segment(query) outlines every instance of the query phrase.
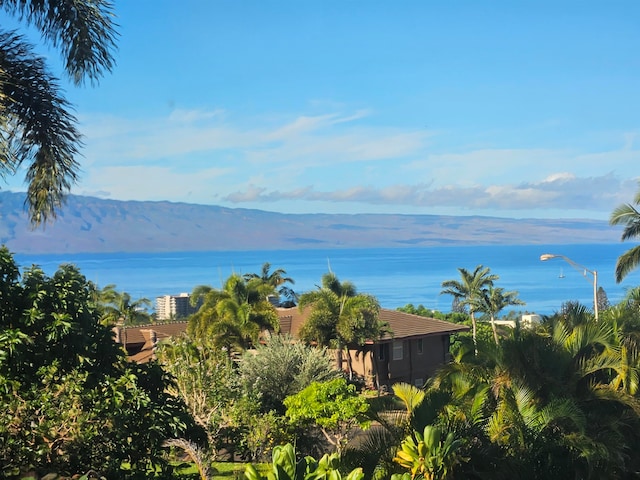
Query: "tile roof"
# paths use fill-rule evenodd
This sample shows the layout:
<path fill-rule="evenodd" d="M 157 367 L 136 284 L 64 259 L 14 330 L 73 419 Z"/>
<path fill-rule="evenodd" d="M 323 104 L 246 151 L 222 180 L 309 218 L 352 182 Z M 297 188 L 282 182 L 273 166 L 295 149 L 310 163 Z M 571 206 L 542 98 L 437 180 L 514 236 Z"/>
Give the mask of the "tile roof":
<path fill-rule="evenodd" d="M 141 344 L 145 343 L 146 339 L 143 334 L 142 330 L 151 330 L 156 331 L 157 339 L 160 340 L 178 335 L 186 331 L 188 323 L 186 322 L 174 322 L 170 323 L 162 323 L 130 327 L 125 328 L 127 344 Z"/>
<path fill-rule="evenodd" d="M 393 339 L 404 339 L 434 335 L 443 335 L 457 332 L 468 331 L 469 327 L 432 318 L 415 315 L 388 309 L 381 309 L 379 317 L 381 321 L 386 322 L 393 333 L 384 335 L 380 340 L 384 342 Z M 139 345 L 143 348 L 129 358 L 139 363 L 147 362 L 153 358 L 153 346 L 149 340 L 149 331 L 155 331 L 157 341 L 179 335 L 187 330 L 187 322 L 175 322 L 131 327 L 125 328 L 127 346 Z M 291 308 L 277 308 L 281 326 L 280 333 L 296 337 L 307 316 L 307 311 L 301 311 L 296 307 Z"/>
<path fill-rule="evenodd" d="M 459 332 L 468 331 L 470 327 L 463 325 L 457 324 L 433 318 L 410 314 L 394 310 L 386 309 L 381 309 L 379 317 L 380 320 L 387 323 L 394 335 L 386 334 L 380 339 L 383 340 L 418 337 L 423 336 L 448 334 Z"/>
<path fill-rule="evenodd" d="M 420 316 L 383 308 L 380 310 L 379 319 L 387 323 L 393 334 L 386 334 L 380 339 L 383 341 L 393 339 L 419 337 L 433 335 L 440 335 L 449 334 L 457 332 L 468 331 L 469 327 L 429 317 Z M 297 336 L 300 328 L 306 319 L 308 312 L 302 312 L 296 307 L 291 308 L 277 308 L 281 325 L 281 333 Z"/>

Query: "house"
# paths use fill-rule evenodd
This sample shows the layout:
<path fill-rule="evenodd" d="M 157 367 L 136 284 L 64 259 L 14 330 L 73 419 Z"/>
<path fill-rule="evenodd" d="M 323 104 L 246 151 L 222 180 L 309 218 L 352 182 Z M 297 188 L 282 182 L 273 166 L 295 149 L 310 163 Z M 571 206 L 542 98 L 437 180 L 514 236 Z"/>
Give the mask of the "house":
<path fill-rule="evenodd" d="M 432 318 L 415 315 L 388 309 L 380 309 L 379 319 L 388 325 L 390 332 L 377 341 L 368 342 L 363 348 L 353 348 L 349 350 L 352 360 L 353 371 L 362 376 L 367 384 L 378 387 L 391 385 L 400 381 L 420 386 L 441 366 L 449 361 L 449 339 L 451 334 L 468 331 L 469 327 Z M 281 333 L 296 337 L 306 318 L 305 313 L 296 308 L 285 309 L 279 308 Z M 343 361 L 342 369 L 346 369 L 346 360 Z"/>
<path fill-rule="evenodd" d="M 432 318 L 415 315 L 388 309 L 380 309 L 379 319 L 389 325 L 390 333 L 385 334 L 380 340 L 369 342 L 362 347 L 350 349 L 353 371 L 364 378 L 367 384 L 376 387 L 389 386 L 395 383 L 404 382 L 420 386 L 441 366 L 449 361 L 449 339 L 451 334 L 468 331 L 469 327 Z M 168 323 L 126 328 L 115 327 L 116 341 L 123 344 L 131 360 L 141 363 L 153 360 L 156 345 L 159 340 L 176 336 L 186 331 L 187 322 Z M 296 339 L 308 312 L 294 308 L 277 308 L 280 320 L 280 333 L 290 335 Z M 347 370 L 346 359 L 343 359 L 342 369 Z"/>
<path fill-rule="evenodd" d="M 180 335 L 186 331 L 187 325 L 186 321 L 181 322 L 163 323 L 150 325 L 131 327 L 127 327 L 117 326 L 113 328 L 116 343 L 121 343 L 125 349 L 130 360 L 139 363 L 146 363 L 155 358 L 155 351 L 158 341 Z"/>

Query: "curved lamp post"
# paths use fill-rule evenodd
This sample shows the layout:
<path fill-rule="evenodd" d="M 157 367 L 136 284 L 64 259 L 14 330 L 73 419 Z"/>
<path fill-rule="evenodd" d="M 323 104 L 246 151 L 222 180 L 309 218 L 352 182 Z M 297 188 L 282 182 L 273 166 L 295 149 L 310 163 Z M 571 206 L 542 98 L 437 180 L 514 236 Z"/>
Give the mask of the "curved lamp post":
<path fill-rule="evenodd" d="M 567 257 L 563 255 L 551 254 L 543 254 L 539 257 L 541 261 L 546 261 L 555 258 L 560 258 L 564 260 L 574 268 L 579 271 L 581 271 L 583 276 L 593 285 L 594 316 L 597 323 L 598 319 L 598 312 L 597 289 L 597 271 L 589 269 L 575 262 Z M 587 272 L 593 276 L 593 280 L 590 280 L 587 276 Z"/>

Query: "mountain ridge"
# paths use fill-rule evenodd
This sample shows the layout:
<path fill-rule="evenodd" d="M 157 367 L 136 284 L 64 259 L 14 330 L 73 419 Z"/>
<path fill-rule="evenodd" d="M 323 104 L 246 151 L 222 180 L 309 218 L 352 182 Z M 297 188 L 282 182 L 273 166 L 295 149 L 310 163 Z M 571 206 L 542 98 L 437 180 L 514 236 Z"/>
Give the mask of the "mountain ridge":
<path fill-rule="evenodd" d="M 252 209 L 232 208 L 165 201 L 132 201 L 110 200 L 86 196 L 70 195 L 54 222 L 42 228 L 32 229 L 24 206 L 24 193 L 0 192 L 0 242 L 16 253 L 44 254 L 51 253 L 81 253 L 150 252 L 231 250 L 268 250 L 334 248 L 409 247 L 451 245 L 508 245 L 592 243 L 619 243 L 621 229 L 609 226 L 606 221 L 583 219 L 519 219 L 483 216 L 457 216 L 418 214 L 289 214 Z"/>

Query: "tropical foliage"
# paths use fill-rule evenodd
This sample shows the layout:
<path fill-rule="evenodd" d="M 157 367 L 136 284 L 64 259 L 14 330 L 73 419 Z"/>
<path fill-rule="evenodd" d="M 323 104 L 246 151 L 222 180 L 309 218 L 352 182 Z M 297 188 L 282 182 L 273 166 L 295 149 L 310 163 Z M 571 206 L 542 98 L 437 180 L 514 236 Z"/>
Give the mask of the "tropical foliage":
<path fill-rule="evenodd" d="M 116 325 L 133 326 L 131 325 L 150 323 L 151 317 L 146 309 L 152 306 L 150 300 L 143 297 L 134 301 L 128 292 L 119 292 L 114 284 L 109 284 L 102 289 L 99 293 L 99 298 L 104 310 L 102 320 L 104 324 L 110 326 Z"/>
<path fill-rule="evenodd" d="M 243 355 L 239 368 L 240 380 L 245 390 L 257 393 L 262 412 L 275 411 L 284 415 L 285 408 L 283 402 L 286 397 L 296 394 L 314 382 L 322 382 L 341 377 L 341 372 L 336 370 L 331 357 L 324 348 L 318 348 L 294 341 L 288 336 L 272 336 L 256 348 L 255 352 L 248 352 Z"/>
<path fill-rule="evenodd" d="M 273 451 L 271 469 L 266 476 L 261 475 L 258 470 L 254 465 L 249 465 L 244 473 L 247 480 L 342 480 L 343 476 L 341 472 L 339 458 L 337 454 L 326 454 L 318 461 L 312 457 L 306 456 L 299 459 L 294 448 L 291 444 L 276 447 Z M 353 470 L 344 476 L 344 480 L 363 480 L 363 473 L 361 467 Z"/>
<path fill-rule="evenodd" d="M 640 188 L 634 198 L 632 203 L 623 204 L 614 209 L 610 216 L 610 225 L 623 225 L 624 227 L 621 239 L 623 241 L 640 238 L 640 212 L 637 207 L 640 205 Z M 616 264 L 615 273 L 616 282 L 620 283 L 629 273 L 637 268 L 640 264 L 640 244 L 628 250 L 619 257 Z"/>
<path fill-rule="evenodd" d="M 437 427 L 426 425 L 422 433 L 415 432 L 404 439 L 394 459 L 399 465 L 409 470 L 411 479 L 420 478 L 427 480 L 444 480 L 451 477 L 450 473 L 458 460 L 456 452 L 462 441 L 454 438 L 454 434 L 450 431 L 445 439 L 441 439 L 442 431 Z M 396 474 L 391 478 L 395 480 L 405 477 Z"/>
<path fill-rule="evenodd" d="M 499 278 L 496 274 L 491 274 L 489 268 L 478 265 L 472 272 L 464 268 L 458 268 L 460 275 L 460 280 L 449 280 L 442 282 L 443 289 L 441 293 L 450 295 L 462 306 L 468 308 L 472 325 L 472 335 L 474 343 L 474 347 L 477 354 L 477 327 L 475 314 L 481 307 L 483 298 L 485 298 L 489 287 L 493 286 L 493 282 Z"/>
<path fill-rule="evenodd" d="M 297 300 L 297 295 L 294 291 L 288 284 L 292 285 L 295 283 L 293 279 L 286 276 L 286 271 L 280 268 L 270 272 L 271 264 L 266 261 L 262 266 L 260 274 L 250 273 L 244 275 L 245 280 L 250 281 L 258 279 L 262 285 L 260 287 L 267 298 L 272 295 L 277 291 L 281 305 L 285 307 L 294 307 Z M 285 301 L 281 301 L 284 297 Z"/>
<path fill-rule="evenodd" d="M 386 325 L 378 319 L 380 307 L 376 298 L 370 295 L 358 293 L 355 286 L 349 281 L 340 282 L 336 275 L 332 273 L 328 273 L 322 276 L 322 286 L 316 290 L 302 294 L 299 300 L 299 309 L 311 308 L 311 311 L 299 333 L 301 339 L 324 347 L 328 347 L 336 350 L 338 354 L 338 365 L 342 365 L 342 355 L 348 346 L 363 346 L 366 342 L 379 339 L 386 331 Z M 347 365 L 350 377 L 352 376 L 352 359 L 347 349 Z"/>
<path fill-rule="evenodd" d="M 81 136 L 76 127 L 77 121 L 71 112 L 71 107 L 63 96 L 57 80 L 49 71 L 44 58 L 37 54 L 33 46 L 19 33 L 2 29 L 0 35 L 0 171 L 3 175 L 15 173 L 26 162 L 27 202 L 32 223 L 41 224 L 56 215 L 56 210 L 62 203 L 72 184 L 77 180 L 79 165 L 76 159 L 81 143 Z M 75 84 L 82 84 L 87 79 L 93 83 L 114 66 L 113 53 L 116 36 L 112 4 L 104 0 L 19 1 L 5 0 L 0 3 L 0 8 L 39 32 L 47 45 L 56 48 L 63 57 L 65 71 Z"/>
<path fill-rule="evenodd" d="M 294 424 L 303 425 L 315 425 L 320 429 L 328 442 L 340 453 L 347 443 L 354 427 L 367 428 L 370 422 L 366 415 L 369 409 L 369 405 L 364 398 L 357 393 L 354 386 L 348 384 L 343 377 L 325 382 L 315 382 L 310 385 L 300 392 L 285 399 L 286 415 Z"/>
<path fill-rule="evenodd" d="M 168 469 L 164 456 L 163 440 L 176 436 L 188 436 L 193 425 L 180 400 L 165 393 L 171 381 L 157 364 L 138 365 L 127 362 L 122 350 L 114 342 L 111 330 L 100 323 L 101 313 L 95 289 L 73 266 L 63 265 L 51 278 L 35 265 L 21 274 L 11 254 L 3 247 L 0 252 L 0 400 L 0 463 L 3 477 L 18 476 L 30 469 L 43 473 L 54 471 L 70 475 L 95 470 L 111 478 L 121 478 L 127 475 L 121 468 L 125 462 L 134 470 L 144 471 L 153 464 Z"/>
<path fill-rule="evenodd" d="M 446 434 L 453 433 L 455 439 L 466 439 L 459 452 L 464 461 L 455 469 L 465 478 L 479 478 L 491 472 L 492 479 L 516 475 L 520 478 L 621 478 L 622 472 L 636 470 L 637 461 L 633 451 L 638 443 L 639 409 L 635 395 L 637 391 L 637 352 L 628 347 L 630 340 L 618 322 L 623 317 L 603 319 L 597 323 L 590 317 L 579 319 L 559 315 L 540 332 L 519 332 L 500 343 L 500 347 L 477 356 L 467 356 L 445 367 L 432 381 L 427 391 L 427 398 L 446 398 L 445 402 L 424 401 L 420 408 L 424 418 L 433 418 L 428 423 L 438 427 Z"/>
<path fill-rule="evenodd" d="M 480 297 L 474 300 L 476 302 L 475 307 L 478 311 L 483 312 L 489 315 L 495 344 L 499 342 L 497 329 L 495 324 L 496 316 L 505 308 L 509 306 L 524 305 L 524 302 L 517 298 L 519 292 L 511 291 L 506 291 L 502 288 L 491 285 L 486 289 L 482 289 Z"/>
<path fill-rule="evenodd" d="M 266 329 L 271 329 L 277 332 L 279 327 L 278 317 L 274 307 L 268 300 L 268 294 L 275 292 L 275 287 L 265 285 L 260 278 L 253 278 L 247 279 L 237 274 L 233 274 L 225 282 L 221 289 L 216 289 L 206 286 L 199 286 L 194 289 L 190 300 L 195 304 L 201 303 L 200 307 L 190 320 L 188 331 L 194 338 L 203 339 L 210 339 L 217 348 L 224 348 L 227 352 L 238 351 L 243 351 L 251 345 L 256 345 L 262 331 Z"/>

